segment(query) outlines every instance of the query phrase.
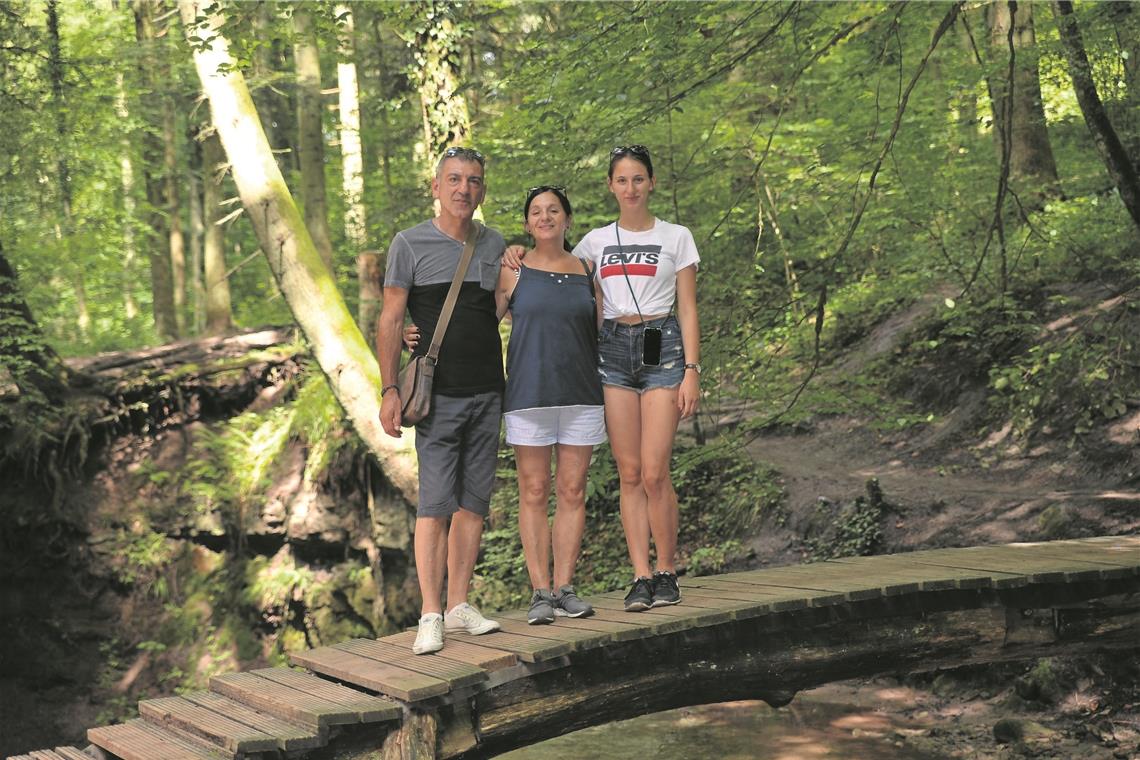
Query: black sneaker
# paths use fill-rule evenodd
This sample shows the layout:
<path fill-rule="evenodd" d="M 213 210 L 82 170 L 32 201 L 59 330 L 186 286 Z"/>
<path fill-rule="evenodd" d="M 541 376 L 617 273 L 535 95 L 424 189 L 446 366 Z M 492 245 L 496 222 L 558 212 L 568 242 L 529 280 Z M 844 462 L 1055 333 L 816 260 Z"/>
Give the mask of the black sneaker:
<path fill-rule="evenodd" d="M 633 612 L 648 610 L 652 606 L 653 596 L 653 580 L 648 577 L 639 577 L 634 580 L 632 587 L 625 597 L 624 603 L 625 610 Z"/>
<path fill-rule="evenodd" d="M 681 600 L 681 595 L 676 574 L 666 571 L 656 571 L 653 577 L 652 607 L 657 607 L 678 604 Z"/>

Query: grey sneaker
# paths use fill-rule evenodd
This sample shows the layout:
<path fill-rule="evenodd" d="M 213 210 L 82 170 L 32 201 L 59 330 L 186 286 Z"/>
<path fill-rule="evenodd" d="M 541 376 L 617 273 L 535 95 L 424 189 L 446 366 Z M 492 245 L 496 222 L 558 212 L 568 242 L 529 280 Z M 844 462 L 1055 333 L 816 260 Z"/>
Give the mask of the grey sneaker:
<path fill-rule="evenodd" d="M 444 620 L 444 628 L 449 631 L 463 631 L 473 635 L 479 635 L 499 630 L 501 625 L 497 622 L 487 619 L 473 606 L 465 602 L 456 606 L 446 613 Z"/>
<path fill-rule="evenodd" d="M 419 655 L 431 653 L 441 650 L 444 644 L 443 639 L 444 631 L 443 616 L 438 613 L 427 613 L 420 618 L 416 638 L 412 648 L 414 654 Z"/>
<path fill-rule="evenodd" d="M 554 615 L 575 618 L 586 617 L 592 615 L 594 611 L 593 607 L 579 598 L 576 594 L 574 588 L 568 584 L 561 587 L 553 597 Z"/>
<path fill-rule="evenodd" d="M 531 604 L 528 611 L 527 622 L 532 625 L 539 624 L 548 624 L 553 622 L 555 616 L 554 599 L 550 592 L 544 589 L 539 589 L 534 591 Z"/>

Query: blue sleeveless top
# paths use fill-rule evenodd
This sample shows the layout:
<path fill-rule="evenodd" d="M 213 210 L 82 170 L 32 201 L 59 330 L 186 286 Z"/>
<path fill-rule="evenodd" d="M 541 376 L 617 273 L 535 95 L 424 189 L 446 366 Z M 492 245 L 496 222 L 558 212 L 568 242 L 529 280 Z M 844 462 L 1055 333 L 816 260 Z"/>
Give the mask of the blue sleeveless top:
<path fill-rule="evenodd" d="M 597 337 L 596 304 L 591 273 L 573 274 L 535 270 L 525 266 L 520 266 L 519 277 L 509 303 L 513 323 L 507 352 L 507 377 L 504 411 L 509 412 L 534 408 L 603 404 L 603 393 L 597 369 Z"/>

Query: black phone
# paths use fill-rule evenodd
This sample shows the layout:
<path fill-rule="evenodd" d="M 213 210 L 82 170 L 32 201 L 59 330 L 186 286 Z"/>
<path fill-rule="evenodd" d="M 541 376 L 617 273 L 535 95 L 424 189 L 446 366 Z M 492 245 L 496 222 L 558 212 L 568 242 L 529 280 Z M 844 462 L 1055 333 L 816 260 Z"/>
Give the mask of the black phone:
<path fill-rule="evenodd" d="M 655 327 L 646 327 L 643 332 L 643 365 L 648 366 L 656 366 L 660 365 L 661 354 L 662 332 L 661 328 Z"/>

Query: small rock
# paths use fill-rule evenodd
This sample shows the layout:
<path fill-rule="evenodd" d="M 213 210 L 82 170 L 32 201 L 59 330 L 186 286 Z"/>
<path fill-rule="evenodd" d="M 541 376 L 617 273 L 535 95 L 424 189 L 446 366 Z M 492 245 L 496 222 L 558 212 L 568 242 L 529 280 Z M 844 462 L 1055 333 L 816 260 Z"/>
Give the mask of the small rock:
<path fill-rule="evenodd" d="M 1031 720 L 1020 718 L 1004 718 L 996 722 L 993 728 L 993 734 L 997 742 L 1002 744 L 1027 741 L 1032 742 L 1047 741 L 1057 736 L 1057 732 Z"/>

